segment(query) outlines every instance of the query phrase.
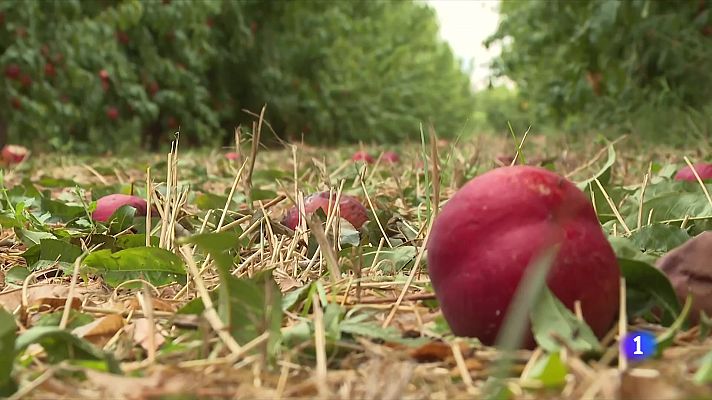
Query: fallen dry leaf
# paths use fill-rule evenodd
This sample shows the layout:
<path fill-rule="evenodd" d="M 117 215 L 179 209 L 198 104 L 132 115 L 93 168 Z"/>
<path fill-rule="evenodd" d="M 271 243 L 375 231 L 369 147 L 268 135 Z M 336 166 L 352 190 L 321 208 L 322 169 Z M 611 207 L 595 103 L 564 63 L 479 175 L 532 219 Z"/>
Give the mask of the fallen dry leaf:
<path fill-rule="evenodd" d="M 145 350 L 148 351 L 151 345 L 150 341 L 151 329 L 151 324 L 147 318 L 140 318 L 133 320 L 131 326 L 131 330 L 133 330 L 133 340 Z M 158 328 L 154 324 L 154 341 L 156 349 L 160 347 L 165 341 L 165 339 Z"/>
<path fill-rule="evenodd" d="M 157 311 L 173 312 L 177 311 L 175 305 L 165 300 L 157 298 L 153 298 L 152 301 L 153 305 L 153 309 Z M 143 310 L 137 298 L 133 297 L 123 302 L 125 309 Z"/>
<path fill-rule="evenodd" d="M 621 376 L 620 389 L 620 399 L 628 399 L 671 400 L 684 398 L 683 393 L 663 377 L 659 371 L 651 369 L 642 369 L 638 368 L 626 372 Z"/>
<path fill-rule="evenodd" d="M 410 352 L 410 357 L 421 363 L 436 362 L 441 362 L 452 356 L 452 349 L 448 344 L 441 342 L 430 342 L 415 349 Z"/>
<path fill-rule="evenodd" d="M 48 284 L 47 284 L 28 287 L 27 296 L 28 305 L 32 305 L 38 299 L 62 298 L 66 299 L 69 289 L 68 285 Z M 21 287 L 20 289 L 16 289 L 0 294 L 0 305 L 6 310 L 12 312 L 22 305 L 23 293 Z"/>
<path fill-rule="evenodd" d="M 74 329 L 72 333 L 89 341 L 99 346 L 103 346 L 112 337 L 124 326 L 124 320 L 122 316 L 117 314 L 111 314 L 100 318 L 90 323 Z"/>
<path fill-rule="evenodd" d="M 712 265 L 710 261 L 712 257 L 712 231 L 702 233 L 669 252 L 657 261 L 656 266 L 664 272 L 670 280 L 680 301 L 684 303 L 688 294 L 693 296 L 692 312 L 690 316 L 693 321 L 697 321 L 701 311 L 705 311 L 708 315 L 712 315 Z"/>

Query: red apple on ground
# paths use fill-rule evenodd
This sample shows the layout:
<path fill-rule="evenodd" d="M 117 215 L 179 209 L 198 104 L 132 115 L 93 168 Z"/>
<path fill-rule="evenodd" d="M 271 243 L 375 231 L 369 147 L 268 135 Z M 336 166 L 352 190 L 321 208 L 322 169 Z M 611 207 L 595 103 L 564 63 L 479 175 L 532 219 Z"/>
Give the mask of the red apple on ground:
<path fill-rule="evenodd" d="M 107 117 L 111 120 L 117 120 L 119 116 L 119 112 L 118 108 L 114 107 L 115 106 L 111 106 L 107 108 L 106 113 Z"/>
<path fill-rule="evenodd" d="M 703 181 L 712 179 L 712 163 L 697 163 L 693 165 L 695 170 Z M 689 166 L 685 166 L 685 167 L 678 171 L 674 178 L 675 180 L 680 181 L 697 181 L 693 171 Z"/>
<path fill-rule="evenodd" d="M 345 219 L 358 230 L 368 219 L 367 210 L 357 198 L 342 193 L 339 202 L 339 207 L 340 217 Z M 337 193 L 331 193 L 331 200 L 329 191 L 312 194 L 304 199 L 305 214 L 309 215 L 320 208 L 328 215 L 330 211 L 330 206 L 334 204 Z M 300 213 L 296 206 L 288 210 L 282 222 L 283 224 L 291 229 L 295 229 L 300 220 Z"/>
<path fill-rule="evenodd" d="M 121 194 L 113 194 L 102 197 L 97 200 L 96 209 L 92 214 L 92 218 L 97 221 L 106 222 L 117 209 L 125 205 L 128 205 L 135 208 L 136 210 L 135 216 L 145 216 L 147 212 L 147 204 L 146 199 L 136 196 Z M 156 215 L 155 214 L 152 210 L 152 215 Z"/>
<path fill-rule="evenodd" d="M 18 64 L 9 64 L 5 69 L 5 76 L 9 79 L 13 80 L 17 80 L 21 74 L 21 70 Z"/>
<path fill-rule="evenodd" d="M 374 163 L 375 161 L 373 157 L 368 153 L 366 151 L 360 150 L 353 154 L 352 159 L 352 161 L 357 162 L 365 162 L 369 164 Z"/>
<path fill-rule="evenodd" d="M 543 168 L 528 166 L 514 166 L 495 169 L 473 179 L 460 189 L 445 205 L 434 223 L 427 248 L 429 274 L 443 313 L 454 333 L 459 336 L 477 337 L 486 345 L 494 344 L 508 309 L 527 267 L 546 250 L 557 243 L 560 247 L 547 279 L 548 286 L 563 304 L 572 310 L 576 301 L 580 301 L 585 320 L 599 338 L 605 335 L 615 320 L 619 305 L 619 282 L 620 272 L 615 255 L 603 232 L 589 199 L 570 181 Z M 528 347 L 534 345 L 531 333 L 524 344 Z"/>
<path fill-rule="evenodd" d="M 229 152 L 224 155 L 227 160 L 234 161 L 238 159 L 239 159 L 239 154 L 235 152 Z"/>
<path fill-rule="evenodd" d="M 23 161 L 27 156 L 29 152 L 27 148 L 17 145 L 12 145 L 8 144 L 3 147 L 1 151 L 2 159 L 6 164 L 17 164 Z"/>
<path fill-rule="evenodd" d="M 382 154 L 381 159 L 384 163 L 394 164 L 400 162 L 400 158 L 398 154 L 392 151 L 387 151 Z"/>

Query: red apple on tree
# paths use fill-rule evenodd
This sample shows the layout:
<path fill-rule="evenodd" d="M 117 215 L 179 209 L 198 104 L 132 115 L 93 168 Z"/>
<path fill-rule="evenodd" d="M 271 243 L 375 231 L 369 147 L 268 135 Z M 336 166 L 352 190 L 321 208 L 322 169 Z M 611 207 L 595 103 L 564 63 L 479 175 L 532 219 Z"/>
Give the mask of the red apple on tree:
<path fill-rule="evenodd" d="M 111 120 L 117 120 L 119 117 L 119 111 L 117 107 L 113 106 L 109 106 L 106 110 L 106 116 Z"/>
<path fill-rule="evenodd" d="M 11 100 L 11 105 L 13 108 L 18 110 L 22 108 L 22 104 L 20 99 L 16 97 L 13 97 Z"/>
<path fill-rule="evenodd" d="M 49 63 L 47 63 L 46 65 L 45 63 L 44 69 L 45 75 L 50 78 L 55 76 L 56 74 L 56 70 L 53 64 Z"/>
<path fill-rule="evenodd" d="M 9 79 L 13 80 L 17 80 L 21 74 L 21 70 L 18 64 L 9 64 L 5 69 L 5 76 Z"/>
<path fill-rule="evenodd" d="M 22 74 L 20 78 L 20 82 L 22 86 L 26 88 L 31 86 L 33 81 L 32 82 L 32 78 L 28 75 L 26 74 Z"/>
<path fill-rule="evenodd" d="M 229 153 L 225 153 L 224 157 L 229 160 L 232 161 L 238 160 L 239 158 L 239 154 L 235 152 L 227 152 Z"/>

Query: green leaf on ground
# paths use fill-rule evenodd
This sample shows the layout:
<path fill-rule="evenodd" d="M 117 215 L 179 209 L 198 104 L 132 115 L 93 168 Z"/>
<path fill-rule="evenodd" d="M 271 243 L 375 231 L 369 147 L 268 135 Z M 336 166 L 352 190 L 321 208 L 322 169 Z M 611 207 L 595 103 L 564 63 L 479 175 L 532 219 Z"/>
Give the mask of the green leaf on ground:
<path fill-rule="evenodd" d="M 543 356 L 536 362 L 527 378 L 539 381 L 545 388 L 558 388 L 563 386 L 566 382 L 566 377 L 568 373 L 568 369 L 566 365 L 562 360 L 559 352 L 552 353 L 549 353 Z"/>
<path fill-rule="evenodd" d="M 621 274 L 626 279 L 627 305 L 627 311 L 629 318 L 646 315 L 651 309 L 657 306 L 663 310 L 662 322 L 666 327 L 673 322 L 680 312 L 680 305 L 673 287 L 665 274 L 650 264 L 637 260 L 618 258 Z"/>
<path fill-rule="evenodd" d="M 25 331 L 16 338 L 15 345 L 15 352 L 19 353 L 23 351 L 31 344 L 38 344 L 42 346 L 46 352 L 48 361 L 53 364 L 66 360 L 98 360 L 102 361 L 108 371 L 115 373 L 120 373 L 120 369 L 117 363 L 111 354 L 106 353 L 84 340 L 63 329 L 57 327 L 47 326 L 37 326 Z"/>
<path fill-rule="evenodd" d="M 153 247 L 137 247 L 123 250 L 113 253 L 109 250 L 99 250 L 88 255 L 84 260 L 84 264 L 90 269 L 86 272 L 93 272 L 103 276 L 107 284 L 114 287 L 127 280 L 142 278 L 155 285 L 163 285 L 182 280 L 179 276 L 186 276 L 186 271 L 182 259 L 175 254 L 164 249 Z"/>
<path fill-rule="evenodd" d="M 68 269 L 72 268 L 75 261 L 82 253 L 81 248 L 65 241 L 54 239 L 41 239 L 39 243 L 29 248 L 21 255 L 25 260 L 30 270 L 40 270 L 55 264 L 55 262 L 63 269 Z"/>
<path fill-rule="evenodd" d="M 15 350 L 15 344 L 17 327 L 14 316 L 0 307 L 0 395 L 6 395 L 4 388 L 10 386 L 11 380 L 11 374 L 16 353 Z"/>
<path fill-rule="evenodd" d="M 535 303 L 531 313 L 532 329 L 537 343 L 544 349 L 550 352 L 555 352 L 561 349 L 561 343 L 553 338 L 551 334 L 556 334 L 559 339 L 564 341 L 569 348 L 582 352 L 596 352 L 601 350 L 601 346 L 592 330 L 585 322 L 580 320 L 567 308 L 556 297 L 549 289 L 545 288 Z"/>

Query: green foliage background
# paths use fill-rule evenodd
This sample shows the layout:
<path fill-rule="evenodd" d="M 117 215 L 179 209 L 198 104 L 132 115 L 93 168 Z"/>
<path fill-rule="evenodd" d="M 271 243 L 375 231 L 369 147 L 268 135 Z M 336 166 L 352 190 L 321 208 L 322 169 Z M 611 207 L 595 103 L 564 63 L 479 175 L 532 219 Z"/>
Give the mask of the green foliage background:
<path fill-rule="evenodd" d="M 319 143 L 366 141 L 391 142 L 418 137 L 419 123 L 432 123 L 443 137 L 457 135 L 475 107 L 468 80 L 448 46 L 438 38 L 436 16 L 430 8 L 412 1 L 366 2 L 281 1 L 81 0 L 44 1 L 36 0 L 4 0 L 0 2 L 0 66 L 5 70 L 0 88 L 0 132 L 10 141 L 59 150 L 96 151 L 143 147 L 157 148 L 168 141 L 179 126 L 184 138 L 193 144 L 230 143 L 234 126 L 253 120 L 242 109 L 258 112 L 267 103 L 268 119 L 281 137 Z"/>
<path fill-rule="evenodd" d="M 712 102 L 708 94 L 712 89 L 712 75 L 709 71 L 712 60 L 712 2 L 707 0 L 663 1 L 644 0 L 530 1 L 507 1 L 501 3 L 501 22 L 497 32 L 487 42 L 503 44 L 502 56 L 494 63 L 497 73 L 508 77 L 516 83 L 521 98 L 531 106 L 532 119 L 552 122 L 568 130 L 613 129 L 666 139 L 708 136 L 712 131 Z"/>

